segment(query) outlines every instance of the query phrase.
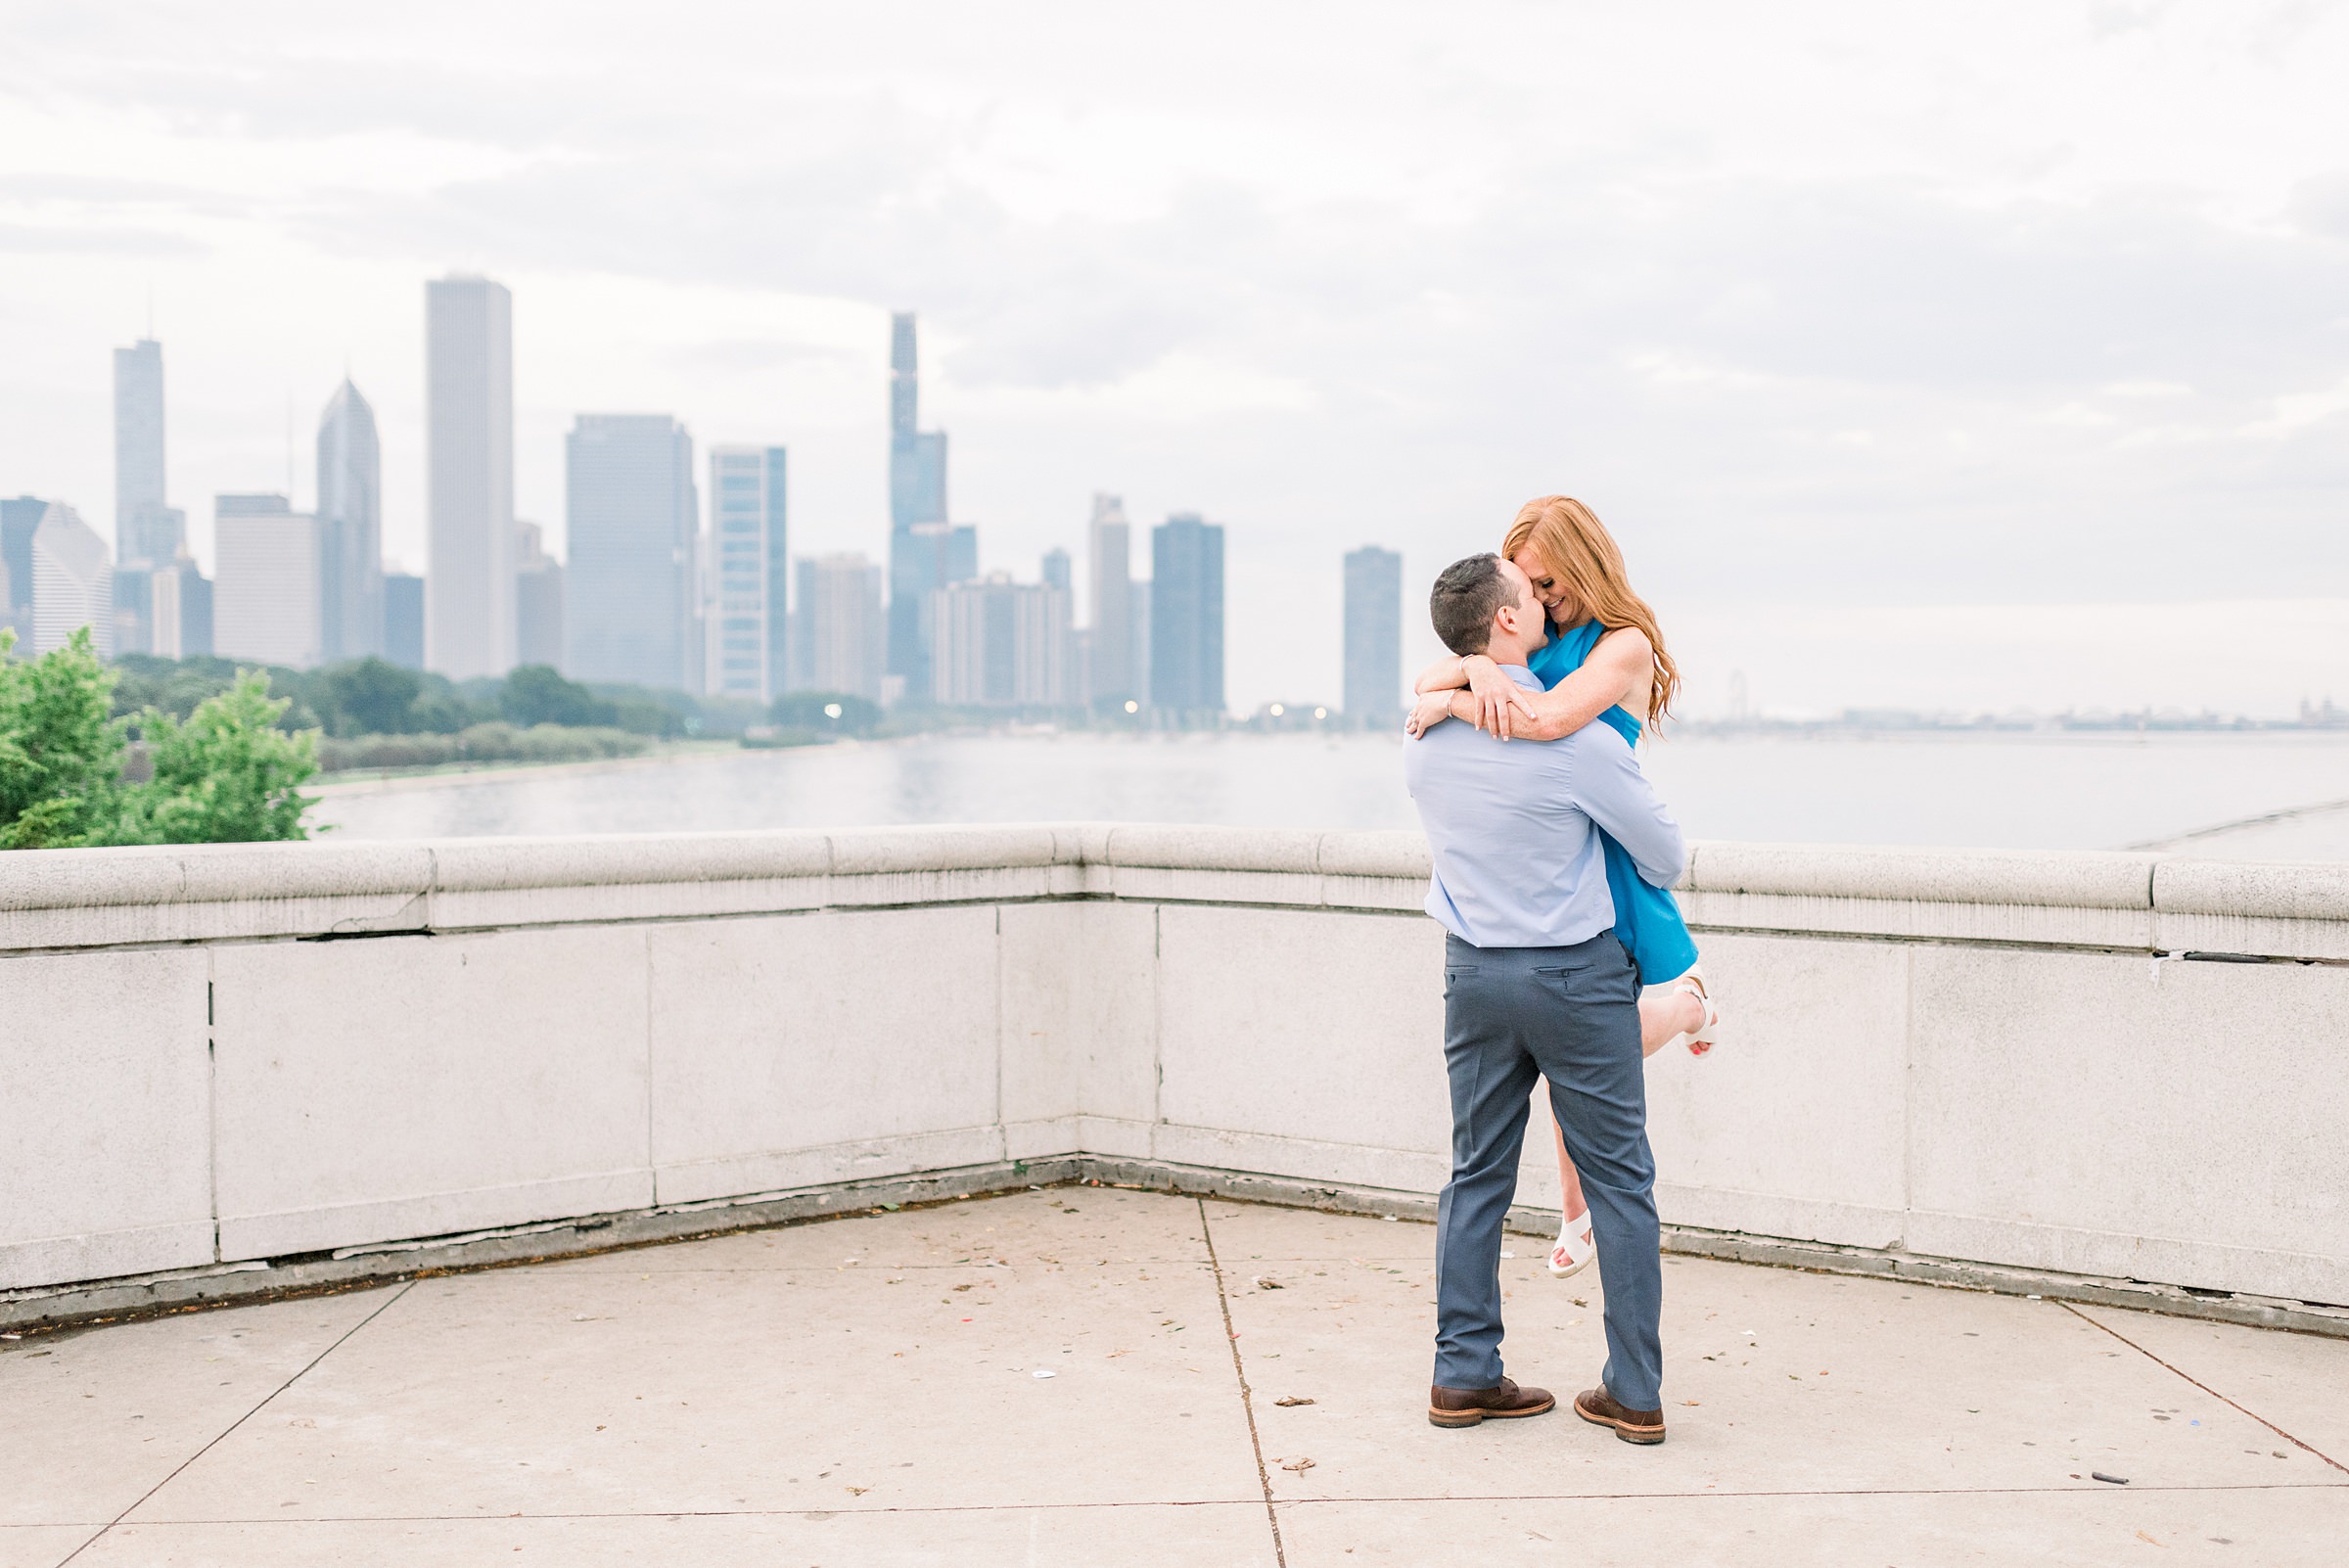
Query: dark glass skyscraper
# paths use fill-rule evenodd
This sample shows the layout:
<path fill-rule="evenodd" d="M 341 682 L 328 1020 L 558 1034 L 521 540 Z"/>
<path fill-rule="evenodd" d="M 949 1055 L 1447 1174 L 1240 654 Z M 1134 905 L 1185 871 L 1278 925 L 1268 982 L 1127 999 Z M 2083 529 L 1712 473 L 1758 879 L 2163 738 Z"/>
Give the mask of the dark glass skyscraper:
<path fill-rule="evenodd" d="M 1402 558 L 1398 553 L 1366 545 L 1344 556 L 1344 713 L 1350 721 L 1367 727 L 1385 727 L 1401 720 L 1400 696 L 1402 673 L 1401 612 Z"/>
<path fill-rule="evenodd" d="M 930 657 L 925 631 L 924 607 L 931 591 L 976 574 L 975 541 L 969 547 L 969 568 L 956 576 L 958 545 L 937 533 L 946 527 L 946 435 L 919 430 L 918 364 L 915 318 L 910 311 L 893 315 L 890 398 L 891 439 L 890 454 L 891 538 L 887 672 L 903 678 L 906 696 L 928 696 Z"/>
<path fill-rule="evenodd" d="M 1177 715 L 1207 717 L 1224 713 L 1223 588 L 1223 528 L 1207 524 L 1196 514 L 1175 514 L 1152 530 L 1150 694 L 1153 707 Z"/>

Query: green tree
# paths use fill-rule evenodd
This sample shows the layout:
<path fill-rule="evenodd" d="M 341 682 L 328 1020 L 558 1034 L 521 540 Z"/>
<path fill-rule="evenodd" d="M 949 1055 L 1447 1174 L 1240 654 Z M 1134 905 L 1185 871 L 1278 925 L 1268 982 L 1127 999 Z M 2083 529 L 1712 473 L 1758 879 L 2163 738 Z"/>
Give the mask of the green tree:
<path fill-rule="evenodd" d="M 268 842 L 307 838 L 302 816 L 313 802 L 299 790 L 318 770 L 312 733 L 287 734 L 275 726 L 291 700 L 270 698 L 268 676 L 247 669 L 230 690 L 201 704 L 185 723 L 156 709 L 142 715 L 138 723 L 153 752 L 153 781 L 124 790 L 122 830 L 114 842 L 179 843 Z"/>
<path fill-rule="evenodd" d="M 63 848 L 101 845 L 281 840 L 306 837 L 301 818 L 310 804 L 298 789 L 316 769 L 311 734 L 289 735 L 276 727 L 291 705 L 269 697 L 269 676 L 254 670 L 240 671 L 230 689 L 198 701 L 186 721 L 151 705 L 134 720 L 153 756 L 153 777 L 135 785 L 122 779 L 127 720 L 109 715 L 117 673 L 98 661 L 86 627 L 62 647 L 28 663 L 10 658 L 13 635 L 0 630 L 0 849 Z"/>
<path fill-rule="evenodd" d="M 418 673 L 373 656 L 332 667 L 323 675 L 326 696 L 334 711 L 348 721 L 336 726 L 336 733 L 381 734 L 410 733 L 419 727 L 412 710 L 424 686 Z"/>
<path fill-rule="evenodd" d="M 580 727 L 612 724 L 616 715 L 614 705 L 596 698 L 585 686 L 568 680 L 552 668 L 544 665 L 520 666 L 508 674 L 497 698 L 506 720 L 526 728 L 545 723 Z"/>
<path fill-rule="evenodd" d="M 75 631 L 67 645 L 28 663 L 10 658 L 14 634 L 0 629 L 0 849 L 67 847 L 112 837 L 124 747 L 121 724 L 109 716 L 115 675 L 97 659 L 87 627 Z"/>

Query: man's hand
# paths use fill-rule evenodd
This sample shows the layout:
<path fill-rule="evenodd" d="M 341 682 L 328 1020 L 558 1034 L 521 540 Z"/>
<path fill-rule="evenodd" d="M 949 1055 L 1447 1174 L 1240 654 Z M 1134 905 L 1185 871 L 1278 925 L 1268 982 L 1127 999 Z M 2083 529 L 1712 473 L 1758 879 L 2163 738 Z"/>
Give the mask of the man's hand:
<path fill-rule="evenodd" d="M 1478 654 L 1464 659 L 1463 666 L 1474 704 L 1476 726 L 1504 741 L 1510 739 L 1514 731 L 1537 718 L 1529 694 L 1506 676 L 1492 659 Z"/>
<path fill-rule="evenodd" d="M 1405 723 L 1405 735 L 1416 738 L 1428 729 L 1451 716 L 1451 704 L 1454 692 L 1450 689 L 1420 694 Z"/>

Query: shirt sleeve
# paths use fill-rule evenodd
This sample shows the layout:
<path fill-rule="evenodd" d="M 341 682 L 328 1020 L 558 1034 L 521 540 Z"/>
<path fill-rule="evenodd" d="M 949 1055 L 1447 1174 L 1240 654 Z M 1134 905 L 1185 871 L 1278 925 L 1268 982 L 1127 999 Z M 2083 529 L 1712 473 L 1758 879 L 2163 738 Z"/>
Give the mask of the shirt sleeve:
<path fill-rule="evenodd" d="M 1679 880 L 1685 866 L 1686 849 L 1681 830 L 1646 780 L 1629 744 L 1607 723 L 1595 720 L 1573 736 L 1573 801 L 1595 823 L 1622 844 L 1646 883 L 1667 889 Z"/>

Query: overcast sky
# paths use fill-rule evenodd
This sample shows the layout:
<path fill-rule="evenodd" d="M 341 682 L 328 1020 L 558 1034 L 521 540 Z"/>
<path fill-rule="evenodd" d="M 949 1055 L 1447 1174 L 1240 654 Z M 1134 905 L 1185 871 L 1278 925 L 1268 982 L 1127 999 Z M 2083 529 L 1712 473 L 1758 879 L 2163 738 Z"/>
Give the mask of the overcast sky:
<path fill-rule="evenodd" d="M 112 528 L 110 350 L 154 326 L 166 350 L 172 491 L 207 556 L 213 492 L 287 486 L 309 505 L 315 418 L 346 366 L 384 422 L 388 550 L 423 565 L 423 282 L 452 270 L 487 272 L 515 292 L 519 512 L 562 535 L 562 435 L 577 411 L 672 412 L 708 442 L 778 441 L 792 448 L 795 550 L 884 549 L 887 311 L 921 312 L 925 422 L 950 432 L 952 514 L 980 526 L 984 563 L 1032 576 L 1042 548 L 1080 545 L 1090 492 L 1121 491 L 1137 522 L 1194 508 L 1228 527 L 1231 701 L 1336 697 L 1339 554 L 1367 541 L 1405 552 L 1407 601 L 1446 559 L 1489 545 L 1525 496 L 1564 489 L 1593 504 L 1692 651 L 1698 707 L 1720 707 L 1734 664 L 1766 707 L 1899 699 L 2005 704 L 2191 700 L 2280 711 L 2305 692 L 2349 697 L 2349 18 L 2339 4 L 1324 5 L 603 5 L 16 4 L 0 17 L 0 490 L 64 497 Z M 2139 658 L 2075 659 L 2088 623 L 2122 653 L 2213 643 L 2193 692 Z M 2003 650 L 1968 686 L 1966 636 L 1977 623 Z M 2290 635 L 2261 642 L 2266 599 L 2294 600 Z M 1947 627 L 1928 654 L 1886 627 Z"/>

